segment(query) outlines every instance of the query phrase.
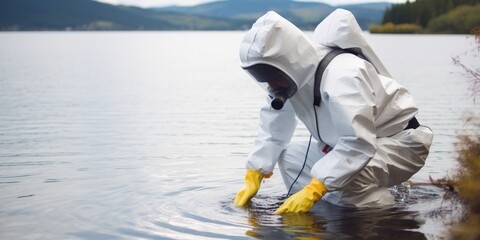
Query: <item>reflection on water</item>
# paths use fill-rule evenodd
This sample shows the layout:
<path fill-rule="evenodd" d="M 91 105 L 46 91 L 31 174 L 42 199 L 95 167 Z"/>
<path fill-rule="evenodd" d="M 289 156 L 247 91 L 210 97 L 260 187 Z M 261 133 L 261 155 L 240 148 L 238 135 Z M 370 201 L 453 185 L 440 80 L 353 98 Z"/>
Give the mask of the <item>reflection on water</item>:
<path fill-rule="evenodd" d="M 397 192 L 392 193 L 396 196 L 397 203 L 395 207 L 386 209 L 353 209 L 340 207 L 324 202 L 317 203 L 309 213 L 295 214 L 288 214 L 280 216 L 272 214 L 286 198 L 282 196 L 259 196 L 243 209 L 244 214 L 249 217 L 246 221 L 251 228 L 245 232 L 246 236 L 262 239 L 386 239 L 410 239 L 414 240 L 425 239 L 432 236 L 421 232 L 421 229 L 427 219 L 418 211 L 413 210 L 409 207 L 420 203 L 431 202 L 442 198 L 442 192 L 434 189 L 429 194 L 427 189 L 415 187 L 411 191 Z M 442 222 L 438 220 L 436 224 L 440 226 Z"/>
<path fill-rule="evenodd" d="M 340 209 L 334 206 L 329 206 L 322 202 L 316 207 L 316 211 L 312 213 L 294 214 L 288 214 L 282 217 L 277 226 L 268 226 L 262 219 L 263 214 L 259 214 L 251 213 L 249 222 L 252 226 L 252 230 L 247 231 L 246 235 L 252 237 L 270 239 L 342 239 L 348 238 L 365 239 L 385 239 L 386 236 L 393 236 L 392 239 L 426 239 L 424 234 L 417 232 L 423 222 L 419 218 L 418 213 L 414 212 L 402 211 L 398 209 L 368 211 L 350 210 Z"/>
<path fill-rule="evenodd" d="M 272 178 L 264 182 L 258 194 L 246 208 L 234 207 L 232 202 L 237 190 L 243 185 L 245 159 L 257 134 L 258 110 L 263 103 L 265 93 L 239 68 L 238 47 L 244 32 L 154 32 L 58 33 L 0 33 L 0 239 L 249 239 L 430 239 L 442 236 L 445 225 L 442 219 L 428 217 L 437 210 L 449 212 L 450 206 L 442 198 L 444 190 L 427 186 L 401 186 L 391 189 L 397 200 L 395 208 L 379 210 L 354 210 L 341 208 L 322 202 L 317 204 L 311 213 L 279 216 L 272 214 L 285 198 L 286 189 L 277 170 Z M 418 182 L 427 181 L 429 176 L 440 178 L 455 166 L 452 152 L 456 134 L 464 127 L 461 116 L 468 111 L 479 111 L 466 92 L 467 86 L 451 63 L 450 57 L 468 51 L 464 36 L 429 36 L 367 35 L 382 59 L 401 83 L 411 90 L 420 108 L 418 119 L 433 129 L 436 134 L 427 164 L 413 179 Z M 306 141 L 309 135 L 301 125 L 293 140 Z"/>

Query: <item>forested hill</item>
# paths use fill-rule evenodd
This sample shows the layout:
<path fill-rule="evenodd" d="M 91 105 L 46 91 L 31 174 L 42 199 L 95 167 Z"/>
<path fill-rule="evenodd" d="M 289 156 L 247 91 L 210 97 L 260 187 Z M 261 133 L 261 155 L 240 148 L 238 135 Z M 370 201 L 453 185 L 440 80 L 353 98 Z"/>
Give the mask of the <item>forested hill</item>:
<path fill-rule="evenodd" d="M 306 29 L 312 29 L 329 14 L 337 8 L 341 8 L 346 9 L 352 12 L 363 29 L 367 29 L 370 24 L 379 24 L 384 14 L 385 9 L 393 4 L 390 3 L 380 2 L 334 6 L 318 2 L 283 0 L 223 0 L 187 7 L 168 7 L 156 8 L 156 10 L 163 11 L 169 11 L 199 15 L 234 20 L 245 20 L 253 23 L 256 19 L 268 11 L 273 10 L 285 17 L 301 28 Z"/>
<path fill-rule="evenodd" d="M 91 0 L 0 0 L 0 30 L 6 31 L 29 30 L 236 30 L 248 28 L 260 16 L 269 10 L 275 10 L 301 28 L 311 30 L 325 17 L 337 7 L 315 2 L 298 2 L 291 0 L 225 0 L 189 7 L 157 8 L 153 9 L 113 5 L 98 2 Z M 386 8 L 392 4 L 386 3 L 365 4 L 338 6 L 352 11 L 362 28 L 366 29 L 371 24 L 376 24 L 380 23 Z"/>
<path fill-rule="evenodd" d="M 384 30 L 388 30 L 388 28 L 395 28 L 397 24 L 397 29 L 401 31 L 409 28 L 412 31 L 432 33 L 468 33 L 476 26 L 480 26 L 480 0 L 417 0 L 413 2 L 408 1 L 403 4 L 396 4 L 387 9 L 383 18 Z"/>
<path fill-rule="evenodd" d="M 237 29 L 242 27 L 247 22 L 236 21 L 169 12 L 159 12 L 148 9 L 133 7 L 111 5 L 90 0 L 0 0 L 0 30 L 10 30 L 8 31 L 20 30 L 110 30 L 214 30 Z"/>

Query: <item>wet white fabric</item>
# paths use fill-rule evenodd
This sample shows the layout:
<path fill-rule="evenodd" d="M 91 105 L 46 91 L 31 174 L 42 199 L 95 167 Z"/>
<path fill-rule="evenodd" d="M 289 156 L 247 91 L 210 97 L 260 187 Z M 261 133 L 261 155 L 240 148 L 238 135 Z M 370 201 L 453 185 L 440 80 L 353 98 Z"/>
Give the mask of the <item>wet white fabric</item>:
<path fill-rule="evenodd" d="M 387 188 L 401 183 L 407 180 L 415 173 L 422 168 L 427 158 L 433 135 L 432 131 L 428 127 L 420 126 L 419 128 L 406 130 L 392 136 L 377 139 L 377 151 L 375 155 L 353 180 L 343 188 L 337 191 L 330 191 L 322 199 L 336 205 L 347 207 L 387 207 L 394 204 L 394 200 Z M 302 172 L 303 162 L 300 158 L 304 157 L 307 150 L 308 142 L 296 143 L 291 143 L 287 148 L 280 156 L 278 163 L 286 188 L 289 189 L 293 183 L 292 193 L 297 192 L 310 183 L 311 179 L 310 172 L 312 168 L 326 154 L 321 151 L 325 145 L 316 141 L 311 143 L 311 146 L 308 152 L 306 164 Z M 294 184 L 294 182 L 299 174 L 300 176 Z"/>
<path fill-rule="evenodd" d="M 260 130 L 253 149 L 248 158 L 246 167 L 266 174 L 271 173 L 280 157 L 285 152 L 296 127 L 296 118 L 302 121 L 317 142 L 329 144 L 334 149 L 324 156 L 312 155 L 314 159 L 302 179 L 315 177 L 325 184 L 331 193 L 325 198 L 340 205 L 356 204 L 360 202 L 364 205 L 368 202 L 374 202 L 378 200 L 383 185 L 372 182 L 359 185 L 361 189 L 352 189 L 356 181 L 374 156 L 387 167 L 390 161 L 395 166 L 393 159 L 414 158 L 419 157 L 418 153 L 402 146 L 403 142 L 392 143 L 388 154 L 379 153 L 382 149 L 381 142 L 393 135 L 401 133 L 408 123 L 418 112 L 412 97 L 407 90 L 390 77 L 379 74 L 372 64 L 352 54 L 341 54 L 334 59 L 325 70 L 320 88 L 322 99 L 320 107 L 313 107 L 314 77 L 319 62 L 332 48 L 311 42 L 299 29 L 276 13 L 269 12 L 258 20 L 246 35 L 241 45 L 240 54 L 243 68 L 260 63 L 269 64 L 282 70 L 294 80 L 298 87 L 297 93 L 287 101 L 283 109 L 279 111 L 272 109 L 268 101 L 260 111 Z M 335 28 L 336 22 L 330 22 L 330 29 L 344 27 L 344 22 L 351 22 L 335 18 L 340 24 Z M 304 154 L 292 156 L 299 164 L 303 163 Z M 347 190 L 358 195 L 358 199 L 345 194 Z M 320 152 L 321 148 L 313 146 L 310 150 Z M 385 170 L 392 178 L 401 177 Z M 373 189 L 367 193 L 361 191 L 366 187 Z M 414 172 L 420 168 L 416 167 L 405 171 Z M 428 138 L 422 144 L 429 147 Z M 382 202 L 388 206 L 390 200 L 386 199 Z M 341 198 L 333 192 L 343 193 Z M 374 179 L 379 171 L 373 171 Z M 339 14 L 347 18 L 349 14 Z M 365 195 L 361 201 L 360 195 Z"/>

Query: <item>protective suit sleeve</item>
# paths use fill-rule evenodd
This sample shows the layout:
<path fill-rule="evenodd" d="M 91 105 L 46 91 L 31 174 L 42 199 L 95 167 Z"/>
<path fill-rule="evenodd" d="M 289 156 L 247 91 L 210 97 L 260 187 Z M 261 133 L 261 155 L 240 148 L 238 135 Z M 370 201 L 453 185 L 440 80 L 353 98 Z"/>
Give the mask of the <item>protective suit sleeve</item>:
<path fill-rule="evenodd" d="M 255 141 L 254 147 L 247 160 L 246 168 L 258 171 L 266 175 L 272 172 L 281 153 L 287 146 L 293 135 L 297 122 L 293 108 L 289 100 L 287 100 L 284 106 L 281 110 L 275 110 L 270 105 L 271 98 L 267 96 L 267 101 L 260 111 L 260 116 L 259 133 Z"/>
<path fill-rule="evenodd" d="M 315 164 L 312 168 L 311 172 L 312 176 L 322 181 L 331 192 L 339 189 L 348 184 L 373 157 L 376 151 L 376 137 L 374 120 L 376 112 L 375 94 L 370 81 L 379 81 L 378 76 L 374 68 L 368 63 L 350 54 L 343 54 L 336 57 L 327 68 L 323 76 L 322 101 L 323 107 L 327 107 L 331 115 L 333 124 L 332 129 L 337 135 L 337 140 L 332 150 Z"/>

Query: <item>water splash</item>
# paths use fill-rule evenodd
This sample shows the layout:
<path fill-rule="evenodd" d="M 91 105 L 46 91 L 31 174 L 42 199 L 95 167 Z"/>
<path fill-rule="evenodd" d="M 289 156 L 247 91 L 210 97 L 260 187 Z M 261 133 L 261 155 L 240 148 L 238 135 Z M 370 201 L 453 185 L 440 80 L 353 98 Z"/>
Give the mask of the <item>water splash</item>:
<path fill-rule="evenodd" d="M 403 182 L 403 183 L 396 185 L 391 188 L 390 189 L 391 194 L 394 196 L 396 202 L 399 203 L 405 203 L 405 202 L 409 195 L 411 191 L 411 187 L 409 183 L 407 182 Z"/>

